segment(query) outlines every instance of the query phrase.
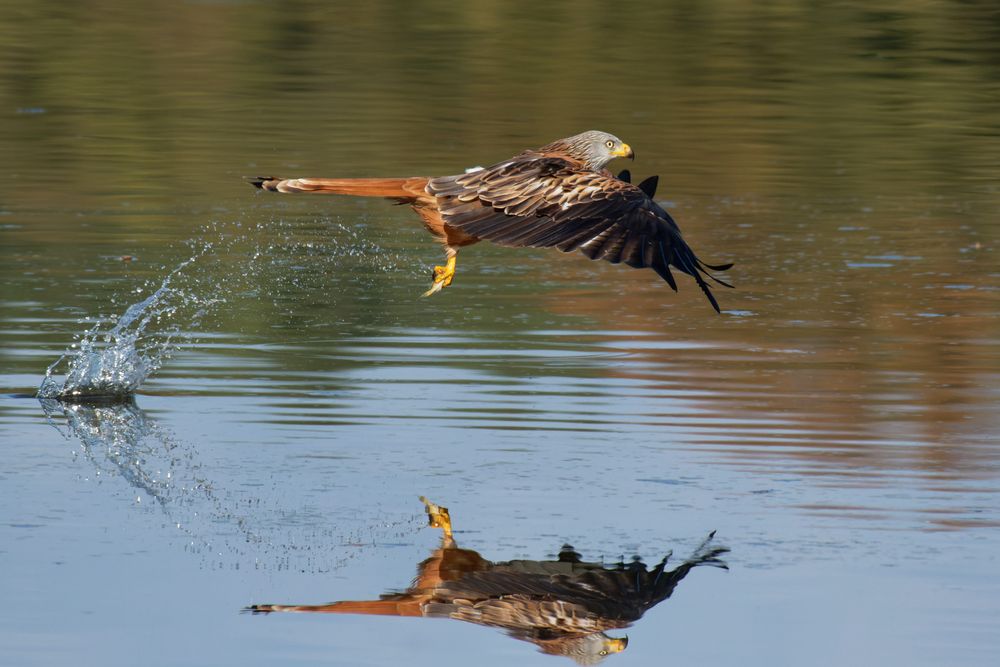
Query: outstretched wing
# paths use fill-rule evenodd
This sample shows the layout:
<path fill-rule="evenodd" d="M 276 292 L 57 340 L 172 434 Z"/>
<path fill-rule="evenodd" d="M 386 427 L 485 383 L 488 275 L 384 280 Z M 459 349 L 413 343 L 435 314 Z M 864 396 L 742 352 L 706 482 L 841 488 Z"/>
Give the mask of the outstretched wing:
<path fill-rule="evenodd" d="M 566 252 L 578 249 L 590 258 L 655 270 L 675 291 L 677 287 L 669 268 L 670 264 L 695 278 L 714 308 L 719 312 L 719 306 L 703 277 L 708 277 L 722 285 L 731 286 L 707 273 L 707 269 L 723 271 L 732 265 L 713 266 L 702 263 L 684 240 L 675 221 L 639 187 L 605 173 L 580 169 L 567 159 L 528 152 L 495 166 L 465 174 L 430 179 L 426 190 L 435 196 L 445 223 L 473 236 L 511 247 L 555 247 Z"/>

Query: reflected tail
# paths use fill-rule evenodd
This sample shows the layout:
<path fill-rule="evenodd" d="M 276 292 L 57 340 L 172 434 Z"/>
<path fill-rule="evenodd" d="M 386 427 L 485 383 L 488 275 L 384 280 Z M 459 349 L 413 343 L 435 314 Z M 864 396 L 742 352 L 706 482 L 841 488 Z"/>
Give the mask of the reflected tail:
<path fill-rule="evenodd" d="M 421 601 L 410 599 L 382 599 L 366 601 L 347 601 L 337 602 L 325 605 L 290 605 L 270 604 L 254 605 L 247 607 L 243 611 L 256 614 L 260 613 L 283 612 L 318 613 L 331 613 L 388 616 L 423 616 Z"/>

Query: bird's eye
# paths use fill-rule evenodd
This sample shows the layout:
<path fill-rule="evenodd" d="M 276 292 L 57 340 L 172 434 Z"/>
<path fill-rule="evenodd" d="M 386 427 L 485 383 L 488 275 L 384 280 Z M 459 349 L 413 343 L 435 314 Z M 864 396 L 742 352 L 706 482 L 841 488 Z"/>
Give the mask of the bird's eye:
<path fill-rule="evenodd" d="M 613 148 L 614 146 L 614 141 L 610 140 L 609 140 L 605 142 L 605 145 L 609 148 Z"/>
<path fill-rule="evenodd" d="M 608 651 L 604 650 L 599 651 L 599 655 L 604 656 L 608 655 Z M 609 144 L 612 142 L 608 142 Z"/>

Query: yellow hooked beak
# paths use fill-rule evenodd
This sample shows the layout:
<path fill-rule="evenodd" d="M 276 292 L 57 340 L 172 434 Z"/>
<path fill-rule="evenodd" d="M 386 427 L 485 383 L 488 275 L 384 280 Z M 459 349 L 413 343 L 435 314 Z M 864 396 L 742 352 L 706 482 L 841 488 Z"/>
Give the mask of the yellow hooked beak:
<path fill-rule="evenodd" d="M 611 153 L 614 157 L 626 157 L 634 160 L 635 156 L 634 152 L 630 146 L 626 143 L 622 143 L 620 147 Z"/>
<path fill-rule="evenodd" d="M 608 638 L 605 642 L 604 646 L 606 654 L 620 653 L 626 649 L 628 642 L 628 637 L 626 636 L 621 638 Z"/>

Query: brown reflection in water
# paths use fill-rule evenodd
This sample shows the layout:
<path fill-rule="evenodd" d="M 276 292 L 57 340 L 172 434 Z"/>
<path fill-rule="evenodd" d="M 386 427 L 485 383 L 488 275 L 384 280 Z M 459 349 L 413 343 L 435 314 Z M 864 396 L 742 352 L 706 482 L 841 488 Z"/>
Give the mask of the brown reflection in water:
<path fill-rule="evenodd" d="M 418 566 L 418 572 L 411 587 L 402 593 L 386 593 L 377 600 L 336 602 L 323 605 L 260 604 L 244 609 L 253 613 L 290 612 L 341 613 L 390 616 L 415 616 L 449 618 L 503 629 L 514 638 L 534 643 L 542 653 L 567 656 L 583 666 L 596 664 L 609 654 L 624 651 L 629 639 L 608 636 L 604 631 L 629 627 L 651 608 L 670 597 L 677 585 L 693 568 L 702 565 L 728 569 L 720 557 L 730 550 L 711 544 L 714 531 L 690 557 L 673 570 L 664 570 L 670 554 L 650 570 L 637 558 L 630 563 L 607 564 L 584 562 L 570 545 L 564 545 L 557 560 L 490 562 L 473 550 L 459 548 L 453 536 L 449 511 L 422 497 L 431 527 L 442 528 L 442 545 Z"/>
<path fill-rule="evenodd" d="M 775 458 L 798 463 L 800 473 L 851 475 L 860 470 L 890 476 L 902 470 L 937 479 L 974 480 L 995 477 L 1000 454 L 995 437 L 999 423 L 995 409 L 997 357 L 995 301 L 983 296 L 995 279 L 972 276 L 982 266 L 955 267 L 953 277 L 920 274 L 920 268 L 884 269 L 881 283 L 865 283 L 864 293 L 838 303 L 836 293 L 856 278 L 844 272 L 834 276 L 810 300 L 796 284 L 788 285 L 786 304 L 762 303 L 768 298 L 765 275 L 740 276 L 741 263 L 736 266 L 738 289 L 721 294 L 722 308 L 735 310 L 716 319 L 686 312 L 697 304 L 688 295 L 671 293 L 631 275 L 615 276 L 617 292 L 610 296 L 569 286 L 540 294 L 536 300 L 555 313 L 588 317 L 606 331 L 625 331 L 609 335 L 594 334 L 594 339 L 627 354 L 626 362 L 608 368 L 608 376 L 641 381 L 652 391 L 699 398 L 699 411 L 688 416 L 688 442 L 707 452 L 714 447 L 745 464 L 772 465 Z M 942 289 L 946 280 L 980 286 L 981 294 Z M 568 284 L 573 282 L 569 261 L 559 261 L 558 270 Z M 646 406 L 652 416 L 671 407 L 649 400 Z M 742 257 L 748 274 L 763 257 Z M 648 315 L 662 312 L 662 322 Z M 919 251 L 934 258 L 932 249 Z"/>

